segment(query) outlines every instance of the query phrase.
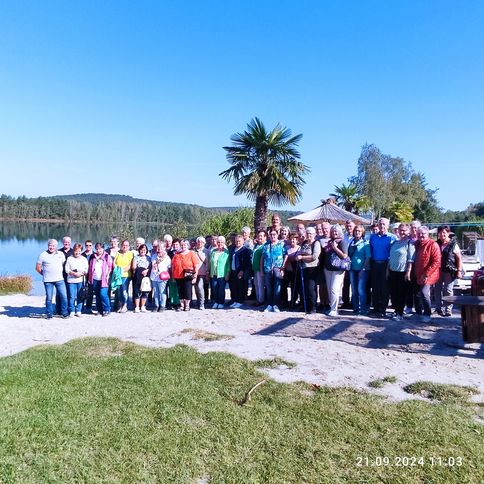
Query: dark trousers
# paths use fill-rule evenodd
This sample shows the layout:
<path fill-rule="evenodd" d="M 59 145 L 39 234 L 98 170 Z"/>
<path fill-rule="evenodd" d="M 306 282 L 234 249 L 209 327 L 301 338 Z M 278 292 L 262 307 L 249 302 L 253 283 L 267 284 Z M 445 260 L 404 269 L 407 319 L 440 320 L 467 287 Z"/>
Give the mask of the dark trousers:
<path fill-rule="evenodd" d="M 342 301 L 344 306 L 351 306 L 350 291 L 351 285 L 349 271 L 345 271 L 345 272 L 342 291 Z"/>
<path fill-rule="evenodd" d="M 371 265 L 372 294 L 374 310 L 379 313 L 383 313 L 386 312 L 389 298 L 388 287 L 386 276 L 388 262 L 386 261 L 381 262 L 373 261 Z"/>
<path fill-rule="evenodd" d="M 248 281 L 243 277 L 239 279 L 237 272 L 231 272 L 230 274 L 229 285 L 231 293 L 231 297 L 232 301 L 238 303 L 243 304 L 247 296 L 248 286 Z"/>
<path fill-rule="evenodd" d="M 306 296 L 306 311 L 309 312 L 316 310 L 317 300 L 317 280 L 318 272 L 316 267 L 310 267 L 304 269 L 304 288 Z"/>
<path fill-rule="evenodd" d="M 408 285 L 405 279 L 405 272 L 398 272 L 389 270 L 389 280 L 391 296 L 392 305 L 395 311 L 398 315 L 402 316 L 404 311 L 407 295 Z"/>

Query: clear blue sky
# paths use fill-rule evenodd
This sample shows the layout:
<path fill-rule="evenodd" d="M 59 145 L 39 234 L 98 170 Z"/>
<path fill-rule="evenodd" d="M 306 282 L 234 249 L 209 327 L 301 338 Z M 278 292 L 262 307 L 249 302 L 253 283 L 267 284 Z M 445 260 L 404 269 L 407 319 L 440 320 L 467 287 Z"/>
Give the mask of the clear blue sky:
<path fill-rule="evenodd" d="M 374 143 L 385 153 L 403 157 L 426 175 L 429 187 L 439 188 L 438 197 L 443 208 L 460 209 L 483 200 L 484 106 L 484 1 L 302 1 L 272 0 L 185 2 L 143 1 L 3 1 L 0 5 L 0 146 L 1 180 L 0 193 L 31 196 L 93 192 L 120 193 L 143 198 L 201 204 L 207 206 L 248 205 L 246 198 L 232 196 L 232 187 L 217 175 L 228 166 L 222 146 L 229 144 L 231 133 L 242 131 L 255 115 L 271 128 L 278 122 L 303 135 L 300 147 L 303 161 L 312 168 L 298 210 L 310 209 L 354 173 L 362 144 Z"/>

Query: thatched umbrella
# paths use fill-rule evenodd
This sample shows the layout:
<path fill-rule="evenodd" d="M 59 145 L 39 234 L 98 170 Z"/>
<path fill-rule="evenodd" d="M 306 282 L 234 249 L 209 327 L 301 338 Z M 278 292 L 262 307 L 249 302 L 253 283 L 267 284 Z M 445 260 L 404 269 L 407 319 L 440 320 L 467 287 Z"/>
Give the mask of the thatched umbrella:
<path fill-rule="evenodd" d="M 333 199 L 331 198 L 325 200 L 321 200 L 321 205 L 312 210 L 292 217 L 287 220 L 298 223 L 306 223 L 310 222 L 315 223 L 327 222 L 336 223 L 344 223 L 348 220 L 352 219 L 355 223 L 364 224 L 370 224 L 371 221 L 338 207 Z"/>

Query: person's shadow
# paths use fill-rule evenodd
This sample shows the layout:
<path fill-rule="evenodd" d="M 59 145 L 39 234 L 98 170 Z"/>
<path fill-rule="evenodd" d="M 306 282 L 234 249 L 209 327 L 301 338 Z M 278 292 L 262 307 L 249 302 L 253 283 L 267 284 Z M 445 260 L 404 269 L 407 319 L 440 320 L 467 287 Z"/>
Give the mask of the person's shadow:
<path fill-rule="evenodd" d="M 13 306 L 3 306 L 0 310 L 0 315 L 4 315 L 9 317 L 20 318 L 39 318 L 37 319 L 45 318 L 45 308 L 40 307 L 28 306 L 23 306 L 19 307 Z"/>

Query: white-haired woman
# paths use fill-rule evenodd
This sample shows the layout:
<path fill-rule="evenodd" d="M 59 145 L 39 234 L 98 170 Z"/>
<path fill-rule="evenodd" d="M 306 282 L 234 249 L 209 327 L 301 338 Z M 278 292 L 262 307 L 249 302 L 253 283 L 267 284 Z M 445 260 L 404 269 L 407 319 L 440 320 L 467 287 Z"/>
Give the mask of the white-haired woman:
<path fill-rule="evenodd" d="M 189 311 L 192 297 L 192 287 L 196 280 L 200 263 L 193 251 L 189 250 L 190 242 L 187 240 L 181 240 L 181 250 L 175 254 L 172 260 L 172 273 L 177 285 L 182 308 L 185 311 Z"/>
<path fill-rule="evenodd" d="M 200 310 L 205 310 L 205 298 L 206 286 L 208 286 L 209 282 L 208 266 L 210 255 L 210 250 L 205 247 L 206 243 L 206 239 L 202 236 L 198 236 L 196 240 L 196 246 L 194 251 L 201 265 L 199 266 L 197 278 L 195 284 L 195 292 L 198 304 Z"/>
<path fill-rule="evenodd" d="M 166 309 L 167 294 L 166 292 L 167 286 L 171 276 L 171 260 L 167 253 L 163 244 L 157 244 L 156 253 L 151 255 L 151 271 L 150 276 L 154 290 L 154 299 L 155 307 L 154 311 L 160 312 Z"/>
<path fill-rule="evenodd" d="M 345 269 L 344 263 L 348 260 L 348 248 L 344 238 L 343 229 L 338 225 L 332 225 L 330 233 L 330 239 L 324 248 L 325 254 L 325 266 L 324 271 L 328 293 L 330 307 L 330 311 L 326 314 L 330 316 L 338 316 L 338 309 L 339 299 L 344 279 Z"/>
<path fill-rule="evenodd" d="M 306 300 L 305 309 L 308 314 L 312 314 L 316 313 L 317 295 L 316 280 L 317 282 L 317 271 L 321 249 L 321 244 L 316 239 L 316 230 L 313 226 L 306 229 L 306 240 L 302 245 L 295 260 L 302 262 L 303 278 L 304 276 L 303 297 Z"/>

